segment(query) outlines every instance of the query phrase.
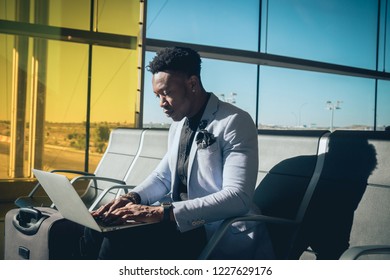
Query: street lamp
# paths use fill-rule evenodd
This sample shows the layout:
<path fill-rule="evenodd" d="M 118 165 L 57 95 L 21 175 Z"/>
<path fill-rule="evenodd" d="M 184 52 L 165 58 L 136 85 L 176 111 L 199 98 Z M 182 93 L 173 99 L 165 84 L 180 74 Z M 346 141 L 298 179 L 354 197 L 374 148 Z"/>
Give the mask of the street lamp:
<path fill-rule="evenodd" d="M 223 101 L 233 104 L 237 103 L 236 102 L 236 99 L 237 93 L 232 92 L 230 95 L 231 96 L 226 97 L 225 94 L 221 94 L 219 95 Z"/>
<path fill-rule="evenodd" d="M 230 95 L 230 97 L 229 97 L 225 100 L 229 103 L 234 104 L 236 103 L 236 99 L 237 93 L 232 92 Z"/>
<path fill-rule="evenodd" d="M 343 101 L 330 102 L 332 101 L 327 101 L 326 104 L 326 109 L 331 110 L 331 116 L 330 127 L 330 131 L 333 131 L 334 113 L 334 111 L 340 109 L 341 109 L 340 105 L 342 102 Z"/>
<path fill-rule="evenodd" d="M 297 127 L 299 127 L 299 124 L 297 114 L 295 112 L 291 112 L 291 114 L 293 114 L 295 118 L 295 122 L 294 126 Z"/>
<path fill-rule="evenodd" d="M 300 128 L 301 124 L 301 113 L 303 106 L 307 105 L 308 103 L 307 102 L 302 104 L 301 105 L 299 109 L 299 113 L 298 111 L 299 115 L 299 118 L 298 125 Z"/>

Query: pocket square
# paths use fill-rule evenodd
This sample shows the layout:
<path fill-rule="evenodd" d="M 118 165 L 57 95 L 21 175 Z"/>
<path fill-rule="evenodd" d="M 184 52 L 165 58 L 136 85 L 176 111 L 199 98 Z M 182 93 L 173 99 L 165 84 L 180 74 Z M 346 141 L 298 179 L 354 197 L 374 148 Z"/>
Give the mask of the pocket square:
<path fill-rule="evenodd" d="M 196 142 L 199 149 L 204 149 L 213 144 L 216 140 L 213 134 L 208 132 L 208 131 L 203 129 L 201 130 L 200 130 L 196 138 Z"/>

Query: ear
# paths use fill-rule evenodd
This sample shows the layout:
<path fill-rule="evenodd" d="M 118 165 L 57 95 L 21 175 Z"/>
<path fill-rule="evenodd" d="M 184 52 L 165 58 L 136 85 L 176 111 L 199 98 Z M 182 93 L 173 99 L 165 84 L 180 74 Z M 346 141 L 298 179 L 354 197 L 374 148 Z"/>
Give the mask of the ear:
<path fill-rule="evenodd" d="M 189 85 L 191 89 L 193 92 L 197 90 L 199 84 L 199 80 L 197 76 L 193 75 L 189 78 Z"/>

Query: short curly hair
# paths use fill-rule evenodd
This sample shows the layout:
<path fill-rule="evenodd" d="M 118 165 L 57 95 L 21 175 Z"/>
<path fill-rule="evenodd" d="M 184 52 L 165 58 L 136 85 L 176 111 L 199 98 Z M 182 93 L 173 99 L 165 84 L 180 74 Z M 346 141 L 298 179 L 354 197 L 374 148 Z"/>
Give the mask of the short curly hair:
<path fill-rule="evenodd" d="M 180 72 L 185 74 L 189 77 L 194 75 L 200 78 L 201 62 L 200 56 L 197 52 L 192 49 L 184 47 L 169 47 L 158 51 L 156 55 L 146 68 L 153 74 L 160 72 L 169 71 Z"/>

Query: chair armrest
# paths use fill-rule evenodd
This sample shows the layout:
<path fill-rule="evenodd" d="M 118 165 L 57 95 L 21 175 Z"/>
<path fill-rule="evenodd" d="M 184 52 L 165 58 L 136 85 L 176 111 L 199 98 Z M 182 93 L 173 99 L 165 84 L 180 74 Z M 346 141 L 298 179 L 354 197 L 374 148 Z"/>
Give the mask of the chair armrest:
<path fill-rule="evenodd" d="M 211 238 L 203 250 L 198 259 L 203 260 L 208 259 L 210 255 L 225 233 L 232 224 L 239 221 L 254 221 L 270 223 L 277 224 L 282 224 L 288 226 L 296 226 L 299 224 L 293 220 L 286 219 L 273 217 L 262 215 L 248 215 L 244 216 L 229 218 L 224 220 L 216 231 Z"/>
<path fill-rule="evenodd" d="M 93 175 L 95 174 L 86 172 L 75 170 L 59 169 L 55 169 L 50 171 L 52 173 L 70 173 L 82 175 L 87 176 L 95 176 Z M 28 197 L 33 197 L 34 194 L 40 186 L 40 183 L 38 182 L 28 195 Z"/>
<path fill-rule="evenodd" d="M 94 203 L 90 206 L 89 211 L 93 211 L 96 207 L 101 201 L 107 193 L 114 189 L 124 189 L 126 194 L 130 188 L 131 190 L 137 186 L 127 185 L 115 185 L 117 186 L 112 186 L 104 190 L 94 202 Z"/>
<path fill-rule="evenodd" d="M 374 254 L 388 254 L 390 260 L 390 245 L 365 245 L 363 246 L 357 246 L 351 247 L 348 249 L 341 255 L 340 260 L 355 260 L 359 258 L 360 256 Z"/>
<path fill-rule="evenodd" d="M 124 185 L 126 184 L 124 181 L 112 178 L 104 177 L 98 177 L 94 175 L 92 176 L 80 176 L 76 177 L 73 179 L 71 181 L 72 184 L 80 180 L 93 180 L 95 183 L 96 184 L 98 180 L 103 181 L 112 182 L 112 183 Z"/>
<path fill-rule="evenodd" d="M 92 173 L 81 171 L 75 170 L 59 169 L 53 169 L 55 170 L 51 170 L 50 172 L 55 173 L 70 173 L 82 175 L 89 176 L 94 176 L 94 174 Z"/>

